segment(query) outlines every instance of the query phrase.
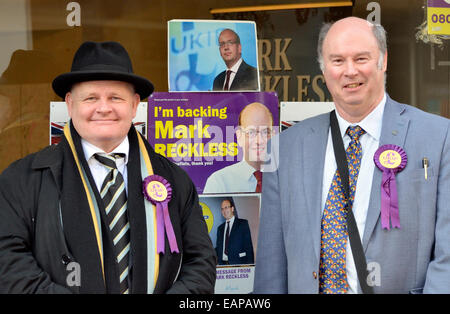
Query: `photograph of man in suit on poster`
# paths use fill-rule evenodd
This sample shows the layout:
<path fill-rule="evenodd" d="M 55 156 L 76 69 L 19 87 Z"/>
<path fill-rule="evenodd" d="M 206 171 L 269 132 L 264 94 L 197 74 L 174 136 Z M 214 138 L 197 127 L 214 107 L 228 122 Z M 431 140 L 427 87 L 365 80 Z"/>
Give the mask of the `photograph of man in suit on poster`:
<path fill-rule="evenodd" d="M 239 35 L 234 31 L 227 28 L 222 31 L 219 36 L 219 48 L 220 54 L 227 68 L 227 69 L 216 76 L 213 83 L 213 91 L 259 91 L 258 72 L 256 68 L 246 63 L 242 58 L 242 47 Z"/>
<path fill-rule="evenodd" d="M 216 251 L 218 258 L 218 265 L 229 265 L 250 264 L 254 264 L 254 254 L 249 223 L 247 219 L 241 219 L 236 216 L 235 206 L 232 198 L 227 198 L 222 201 L 221 206 L 221 212 L 226 221 L 219 226 L 217 230 L 216 247 Z"/>
<path fill-rule="evenodd" d="M 449 120 L 396 101 L 389 96 L 385 88 L 388 59 L 386 33 L 383 27 L 355 17 L 349 17 L 330 24 L 325 24 L 320 31 L 317 48 L 319 64 L 337 110 L 301 121 L 280 134 L 274 141 L 278 141 L 279 155 L 272 158 L 279 162 L 273 172 L 264 172 L 260 225 L 256 258 L 254 293 L 359 293 L 363 292 L 386 293 L 450 293 L 450 149 Z M 399 156 L 395 176 L 390 176 L 390 183 L 384 179 L 386 170 L 381 169 L 392 165 L 384 162 L 379 150 Z M 343 176 L 335 169 L 347 158 L 349 176 Z M 353 234 L 347 228 L 347 218 L 353 216 L 357 229 Z M 353 259 L 356 254 L 367 261 L 367 269 L 359 267 L 361 259 Z M 386 200 L 385 186 L 390 186 L 389 194 L 397 197 Z M 360 235 L 359 241 L 349 241 L 349 234 Z M 347 177 L 349 189 L 344 189 L 343 181 Z M 342 158 L 334 158 L 342 150 Z M 395 189 L 392 182 L 395 178 Z"/>

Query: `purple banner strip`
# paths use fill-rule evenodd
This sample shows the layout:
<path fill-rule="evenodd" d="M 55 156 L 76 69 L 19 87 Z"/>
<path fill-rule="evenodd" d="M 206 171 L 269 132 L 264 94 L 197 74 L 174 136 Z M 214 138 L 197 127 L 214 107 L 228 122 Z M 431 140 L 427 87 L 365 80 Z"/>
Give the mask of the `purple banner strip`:
<path fill-rule="evenodd" d="M 428 0 L 427 6 L 430 7 L 450 8 L 450 1 L 440 0 Z"/>

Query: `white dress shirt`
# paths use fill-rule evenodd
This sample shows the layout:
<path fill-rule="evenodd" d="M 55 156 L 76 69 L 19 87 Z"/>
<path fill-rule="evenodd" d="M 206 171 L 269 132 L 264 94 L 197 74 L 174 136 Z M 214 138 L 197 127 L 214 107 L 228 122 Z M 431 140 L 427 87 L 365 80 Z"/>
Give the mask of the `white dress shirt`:
<path fill-rule="evenodd" d="M 364 230 L 370 198 L 370 194 L 372 185 L 373 174 L 375 167 L 373 157 L 379 146 L 382 124 L 383 113 L 386 101 L 386 93 L 382 100 L 374 110 L 366 117 L 358 123 L 350 123 L 343 119 L 336 110 L 336 114 L 345 148 L 347 148 L 351 140 L 349 136 L 345 134 L 348 127 L 352 125 L 358 125 L 367 132 L 360 137 L 362 152 L 362 156 L 353 205 L 353 211 L 361 239 L 362 239 Z M 325 158 L 322 191 L 322 214 L 324 209 L 331 183 L 337 168 L 332 141 L 331 128 L 330 128 Z M 349 285 L 348 293 L 357 293 L 359 284 L 356 271 L 356 267 L 354 262 L 349 239 L 347 239 L 346 257 L 347 277 Z"/>
<path fill-rule="evenodd" d="M 230 75 L 228 87 L 230 88 L 238 70 L 242 62 L 242 58 L 240 58 L 231 68 L 227 69 L 232 71 Z M 225 87 L 226 79 L 226 74 L 225 77 L 223 88 Z"/>
<path fill-rule="evenodd" d="M 99 192 L 100 190 L 105 178 L 110 171 L 94 157 L 94 154 L 99 153 L 105 153 L 103 150 L 97 147 L 83 139 L 81 139 L 81 142 L 84 153 L 91 172 Z M 116 164 L 117 168 L 122 175 L 124 180 L 126 191 L 126 193 L 128 188 L 127 181 L 127 167 L 126 167 L 128 160 L 129 148 L 129 144 L 128 137 L 125 137 L 121 144 L 114 149 L 111 153 L 118 153 L 125 154 L 125 158 L 116 158 Z"/>
<path fill-rule="evenodd" d="M 239 162 L 221 169 L 212 173 L 207 180 L 204 187 L 203 193 L 222 193 L 245 192 L 253 192 L 256 190 L 257 180 L 253 174 L 256 170 L 251 166 L 244 159 Z"/>

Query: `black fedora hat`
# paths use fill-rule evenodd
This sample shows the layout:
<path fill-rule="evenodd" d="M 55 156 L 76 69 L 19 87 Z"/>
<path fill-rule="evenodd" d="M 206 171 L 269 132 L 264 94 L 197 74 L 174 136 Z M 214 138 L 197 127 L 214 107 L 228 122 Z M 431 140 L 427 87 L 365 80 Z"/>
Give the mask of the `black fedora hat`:
<path fill-rule="evenodd" d="M 66 93 L 70 91 L 73 84 L 80 82 L 98 80 L 111 80 L 128 82 L 134 85 L 136 93 L 140 95 L 141 99 L 147 98 L 152 93 L 154 88 L 152 83 L 148 80 L 133 73 L 132 64 L 129 56 L 126 50 L 120 43 L 111 41 L 105 42 L 97 42 L 87 41 L 81 45 L 75 54 L 70 72 L 59 75 L 52 81 L 52 87 L 56 94 L 65 99 Z"/>

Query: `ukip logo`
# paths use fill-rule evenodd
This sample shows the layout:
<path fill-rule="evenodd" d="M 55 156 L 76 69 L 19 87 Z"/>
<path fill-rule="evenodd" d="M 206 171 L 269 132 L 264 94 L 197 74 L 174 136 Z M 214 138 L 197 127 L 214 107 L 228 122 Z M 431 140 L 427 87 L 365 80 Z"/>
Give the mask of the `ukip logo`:
<path fill-rule="evenodd" d="M 380 154 L 380 155 L 379 159 L 381 164 L 385 167 L 390 169 L 394 169 L 398 167 L 401 163 L 402 159 L 399 153 L 393 150 L 387 150 Z"/>
<path fill-rule="evenodd" d="M 147 192 L 154 200 L 159 202 L 164 201 L 167 197 L 167 190 L 163 184 L 161 182 L 157 181 L 151 181 L 147 186 Z"/>

